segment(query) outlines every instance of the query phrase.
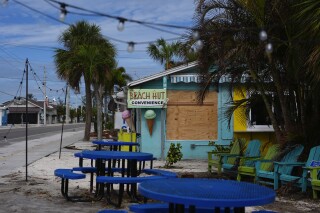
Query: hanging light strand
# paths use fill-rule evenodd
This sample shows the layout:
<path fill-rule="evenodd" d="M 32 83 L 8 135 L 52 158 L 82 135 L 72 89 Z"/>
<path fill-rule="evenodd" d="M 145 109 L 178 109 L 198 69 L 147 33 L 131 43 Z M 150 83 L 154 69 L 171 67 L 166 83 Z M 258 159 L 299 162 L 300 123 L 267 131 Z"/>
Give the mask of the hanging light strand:
<path fill-rule="evenodd" d="M 64 4 L 68 7 L 91 13 L 99 16 L 106 17 L 118 20 L 118 21 L 122 20 L 122 21 L 135 23 L 139 24 L 143 24 L 154 25 L 164 27 L 180 29 L 187 29 L 191 30 L 193 29 L 192 27 L 176 25 L 159 23 L 143 21 L 133 19 L 129 19 L 124 17 L 115 16 L 108 14 L 90 10 L 73 5 L 69 4 L 66 4 L 62 2 L 54 0 L 44 0 L 47 1 L 53 2 L 59 4 Z"/>
<path fill-rule="evenodd" d="M 31 7 L 17 0 L 10 0 L 24 7 L 28 8 L 28 9 L 40 14 L 48 18 L 58 22 L 66 25 L 71 26 L 71 24 L 66 22 L 62 21 L 61 20 L 51 16 L 38 10 Z M 108 36 L 104 35 L 104 37 L 110 40 L 121 43 L 130 44 L 128 43 L 132 41 L 126 41 L 115 38 Z M 155 40 L 151 41 L 146 41 L 138 42 L 134 42 L 134 45 L 147 44 L 154 43 L 157 41 Z M 182 36 L 174 38 L 166 39 L 164 40 L 169 41 L 178 40 L 182 38 Z M 66 7 L 70 5 L 65 4 L 66 6 Z M 119 18 L 118 16 L 117 18 Z M 69 14 L 69 11 L 68 12 Z"/>

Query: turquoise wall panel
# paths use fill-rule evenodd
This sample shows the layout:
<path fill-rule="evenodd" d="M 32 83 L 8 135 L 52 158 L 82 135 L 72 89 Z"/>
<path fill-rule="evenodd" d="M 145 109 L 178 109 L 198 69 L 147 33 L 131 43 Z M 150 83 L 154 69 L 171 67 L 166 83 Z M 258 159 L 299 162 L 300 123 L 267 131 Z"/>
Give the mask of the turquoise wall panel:
<path fill-rule="evenodd" d="M 228 120 L 225 116 L 225 110 L 226 112 L 228 102 L 231 100 L 230 92 L 228 90 L 229 88 L 227 84 L 224 83 L 219 85 L 218 104 L 218 140 L 217 144 L 229 144 L 230 142 L 233 138 L 233 118 L 232 118 L 230 123 L 230 127 L 229 129 Z"/>
<path fill-rule="evenodd" d="M 153 153 L 154 157 L 160 158 L 161 154 L 161 114 L 160 109 L 153 109 L 157 115 L 154 122 L 152 136 L 150 136 L 150 135 L 147 123 L 145 117 L 144 119 L 144 114 L 147 109 L 141 109 L 141 128 L 140 149 L 142 152 L 146 152 Z"/>

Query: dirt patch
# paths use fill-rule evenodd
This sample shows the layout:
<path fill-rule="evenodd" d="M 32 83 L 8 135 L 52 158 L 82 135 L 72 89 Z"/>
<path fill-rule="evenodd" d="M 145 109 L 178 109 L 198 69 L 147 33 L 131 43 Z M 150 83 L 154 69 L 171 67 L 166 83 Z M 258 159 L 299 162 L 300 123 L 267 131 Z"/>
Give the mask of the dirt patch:
<path fill-rule="evenodd" d="M 15 212 L 47 213 L 56 212 L 72 213 L 75 212 L 96 212 L 103 209 L 113 209 L 114 207 L 106 202 L 105 198 L 99 201 L 85 202 L 68 202 L 62 196 L 60 190 L 61 179 L 54 176 L 54 170 L 58 168 L 71 168 L 78 165 L 78 159 L 74 157 L 74 152 L 66 149 L 60 159 L 58 153 L 54 153 L 35 162 L 29 165 L 28 182 L 25 181 L 25 177 L 24 168 L 17 171 L 13 171 L 10 175 L 2 176 L 0 180 L 0 213 Z M 320 205 L 319 200 L 313 200 L 311 190 L 306 193 L 301 193 L 298 188 L 290 187 L 277 196 L 276 201 L 270 205 L 250 207 L 246 208 L 246 212 L 251 212 L 254 210 L 270 210 L 278 212 L 288 212 L 292 213 L 309 212 L 320 212 Z M 234 179 L 233 175 L 225 174 L 221 175 L 213 174 L 207 172 L 207 164 L 206 160 L 183 160 L 175 164 L 174 168 L 170 168 L 169 171 L 176 172 L 180 178 L 207 178 L 230 179 Z M 87 175 L 87 178 L 83 180 L 72 180 L 69 184 L 69 191 L 70 195 L 77 195 L 86 198 L 93 196 L 89 192 L 89 187 L 90 175 Z M 129 197 L 125 195 L 121 209 L 127 209 L 132 203 Z M 163 168 L 165 161 L 153 161 L 154 168 Z M 84 161 L 84 166 L 91 166 L 91 161 Z"/>

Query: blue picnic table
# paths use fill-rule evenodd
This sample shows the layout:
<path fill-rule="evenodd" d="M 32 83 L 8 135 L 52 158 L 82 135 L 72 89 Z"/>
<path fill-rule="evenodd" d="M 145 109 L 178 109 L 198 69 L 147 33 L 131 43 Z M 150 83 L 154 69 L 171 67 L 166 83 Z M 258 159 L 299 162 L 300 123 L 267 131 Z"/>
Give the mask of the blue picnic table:
<path fill-rule="evenodd" d="M 218 212 L 222 209 L 226 212 L 244 213 L 247 206 L 253 206 L 269 204 L 275 201 L 276 194 L 273 190 L 266 187 L 255 184 L 229 180 L 213 179 L 191 178 L 175 178 L 171 179 L 147 181 L 140 184 L 138 190 L 145 197 L 169 203 L 169 212 L 183 212 L 186 207 L 189 212 L 196 212 L 197 208 L 211 208 Z"/>
<path fill-rule="evenodd" d="M 90 159 L 95 161 L 96 174 L 99 179 L 104 180 L 100 177 L 104 177 L 106 175 L 109 177 L 113 177 L 115 166 L 113 163 L 114 160 L 119 160 L 121 161 L 119 169 L 121 176 L 119 177 L 128 177 L 122 179 L 130 182 L 132 178 L 138 181 L 141 180 L 136 178 L 139 174 L 137 167 L 138 162 L 145 161 L 153 161 L 153 156 L 151 153 L 135 152 L 111 151 L 99 151 L 83 150 L 85 151 L 73 154 L 77 157 L 84 159 Z M 96 197 L 102 198 L 105 195 L 104 190 L 104 186 L 107 185 L 107 196 L 108 202 L 112 203 L 110 199 L 110 191 L 112 188 L 112 183 L 104 184 L 103 181 L 97 181 L 96 188 Z M 137 183 L 131 183 L 130 190 L 128 191 L 131 197 L 136 198 Z M 119 193 L 119 197 L 118 206 L 121 204 L 122 194 Z M 115 181 L 119 182 L 118 177 L 114 178 L 110 178 Z M 107 174 L 105 173 L 107 169 Z"/>

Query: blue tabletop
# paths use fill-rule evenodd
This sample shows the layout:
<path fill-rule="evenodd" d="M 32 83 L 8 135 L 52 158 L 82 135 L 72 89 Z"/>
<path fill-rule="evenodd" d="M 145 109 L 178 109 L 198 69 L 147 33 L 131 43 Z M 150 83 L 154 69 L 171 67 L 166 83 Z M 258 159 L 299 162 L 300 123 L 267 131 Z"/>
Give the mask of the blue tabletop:
<path fill-rule="evenodd" d="M 125 145 L 130 146 L 139 146 L 139 143 L 135 142 L 129 142 L 113 141 L 106 141 L 96 140 L 91 142 L 93 143 L 93 144 L 105 146 L 121 146 Z"/>
<path fill-rule="evenodd" d="M 96 151 L 84 150 L 83 152 L 73 154 L 77 157 L 92 159 L 103 159 L 107 160 L 112 159 L 120 159 L 139 160 L 151 160 L 153 159 L 153 155 L 149 153 L 137 152 L 132 152 L 112 151 Z"/>
<path fill-rule="evenodd" d="M 189 205 L 193 205 L 197 207 L 213 208 L 216 207 L 241 207 L 262 205 L 274 202 L 276 194 L 273 190 L 266 187 L 251 183 L 226 180 L 191 178 L 171 178 L 173 179 L 156 180 L 143 182 L 139 186 L 139 192 L 146 197 L 170 203 Z"/>

